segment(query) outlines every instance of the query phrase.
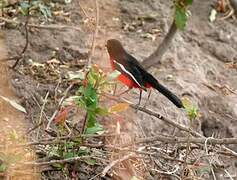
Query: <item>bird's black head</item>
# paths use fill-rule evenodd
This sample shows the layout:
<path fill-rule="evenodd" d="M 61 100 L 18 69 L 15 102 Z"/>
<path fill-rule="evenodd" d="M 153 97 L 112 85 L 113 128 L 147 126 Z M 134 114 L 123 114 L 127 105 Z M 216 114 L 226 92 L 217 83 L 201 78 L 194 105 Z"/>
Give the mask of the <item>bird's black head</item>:
<path fill-rule="evenodd" d="M 119 41 L 115 39 L 109 39 L 107 42 L 106 46 L 109 54 L 111 57 L 115 58 L 122 55 L 125 51 L 120 41 Z"/>

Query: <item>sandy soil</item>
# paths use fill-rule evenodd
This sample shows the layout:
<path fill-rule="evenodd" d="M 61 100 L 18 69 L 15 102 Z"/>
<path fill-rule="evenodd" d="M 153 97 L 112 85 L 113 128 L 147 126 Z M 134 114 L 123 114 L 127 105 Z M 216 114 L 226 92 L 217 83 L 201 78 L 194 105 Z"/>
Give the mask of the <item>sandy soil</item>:
<path fill-rule="evenodd" d="M 19 164 L 21 162 L 34 160 L 34 153 L 32 150 L 22 147 L 16 148 L 16 146 L 27 141 L 23 138 L 27 130 L 28 124 L 24 117 L 24 114 L 20 112 L 12 106 L 7 102 L 0 97 L 0 112 L 1 116 L 0 121 L 0 126 L 2 127 L 0 131 L 0 142 L 1 146 L 0 148 L 1 158 L 5 159 L 5 163 L 9 163 L 8 169 L 5 173 L 5 178 L 16 179 L 37 179 L 37 174 L 35 169 L 30 166 Z M 0 90 L 0 95 L 13 101 L 18 102 L 18 99 L 14 93 L 11 83 L 10 77 L 10 73 L 7 66 L 4 62 L 0 62 L 0 85 L 1 83 Z M 0 59 L 5 59 L 7 56 L 6 47 L 5 47 L 2 34 L 1 33 L 0 40 L 0 53 L 1 55 Z"/>
<path fill-rule="evenodd" d="M 192 15 L 184 32 L 178 32 L 171 46 L 159 65 L 154 67 L 149 70 L 158 80 L 169 88 L 182 98 L 187 97 L 197 104 L 200 111 L 200 115 L 194 124 L 193 128 L 205 136 L 226 137 L 237 137 L 237 69 L 234 65 L 237 61 L 237 21 L 232 19 L 222 20 L 218 20 L 212 23 L 208 21 L 211 8 L 215 1 L 211 0 L 209 1 L 195 1 L 191 8 Z M 100 4 L 100 21 L 99 32 L 96 42 L 96 50 L 92 60 L 101 66 L 105 71 L 109 71 L 108 55 L 104 48 L 105 41 L 110 38 L 116 38 L 121 40 L 127 50 L 141 61 L 151 53 L 159 44 L 167 31 L 172 20 L 173 10 L 169 1 L 137 0 L 138 1 L 126 0 L 103 0 Z M 62 18 L 58 17 L 53 18 L 53 23 L 73 25 L 77 26 L 81 30 L 69 29 L 58 29 L 54 30 L 44 29 L 31 29 L 29 47 L 25 56 L 26 61 L 30 59 L 37 62 L 44 62 L 50 59 L 55 58 L 65 62 L 74 62 L 75 58 L 85 60 L 88 56 L 91 45 L 93 29 L 90 25 L 85 23 L 86 16 L 79 7 L 75 1 L 64 7 L 64 11 L 71 12 L 69 22 Z M 26 74 L 17 72 L 13 76 L 13 83 L 15 90 L 19 97 L 24 98 L 23 104 L 29 112 L 27 119 L 32 121 L 33 124 L 37 122 L 40 110 L 37 106 L 31 95 L 33 95 L 40 103 L 48 90 L 53 91 L 57 84 L 55 80 L 44 82 L 34 78 L 28 73 Z M 158 133 L 175 134 L 180 134 L 177 130 L 143 113 L 131 111 L 127 119 L 128 123 L 122 127 L 122 131 L 133 131 L 130 136 L 150 136 Z M 151 100 L 149 101 L 147 106 L 153 110 L 158 111 L 172 119 L 187 125 L 188 121 L 184 113 L 177 109 L 162 96 L 156 92 L 152 92 Z M 18 53 L 24 45 L 24 33 L 22 29 L 4 29 L 9 55 L 14 55 Z M 84 0 L 79 2 L 86 12 L 90 12 L 89 16 L 93 15 L 94 2 Z M 130 101 L 137 102 L 138 91 L 134 90 L 127 97 Z M 135 120 L 142 126 L 136 129 L 132 128 Z M 55 108 L 53 102 L 48 108 L 48 113 Z M 19 72 L 23 71 L 24 67 L 21 63 L 19 67 Z M 237 151 L 237 146 L 230 146 L 231 149 Z M 231 169 L 231 173 L 236 171 L 236 166 Z M 147 96 L 144 93 L 143 104 Z M 32 18 L 32 22 L 36 23 L 38 21 Z M 59 87 L 63 90 L 64 87 Z"/>

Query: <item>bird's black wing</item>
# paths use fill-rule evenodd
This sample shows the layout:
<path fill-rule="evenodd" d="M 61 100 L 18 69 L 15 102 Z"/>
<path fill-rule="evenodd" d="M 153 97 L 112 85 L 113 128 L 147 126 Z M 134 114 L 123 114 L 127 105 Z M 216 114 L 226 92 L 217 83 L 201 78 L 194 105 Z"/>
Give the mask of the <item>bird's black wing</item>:
<path fill-rule="evenodd" d="M 134 74 L 134 76 L 138 77 L 142 83 L 144 87 L 146 81 L 145 81 L 144 77 L 147 73 L 145 69 L 143 68 L 138 60 L 131 55 L 127 53 L 126 56 L 128 57 L 125 59 L 129 60 L 126 62 L 130 65 L 127 66 L 131 67 L 131 70 Z"/>
<path fill-rule="evenodd" d="M 116 69 L 122 73 L 127 75 L 128 78 L 132 80 L 141 88 L 145 89 L 145 83 L 143 79 L 142 72 L 140 72 L 138 67 L 136 65 L 136 61 L 138 62 L 135 58 L 130 55 L 126 53 L 127 54 L 123 54 L 123 56 L 117 57 L 117 58 L 114 62 Z"/>
<path fill-rule="evenodd" d="M 154 77 L 142 67 L 140 63 L 134 58 L 130 55 L 129 62 L 131 64 L 130 67 L 136 67 L 142 76 L 142 78 L 143 82 L 147 82 L 148 83 L 154 88 L 157 90 L 166 97 L 172 102 L 179 108 L 184 108 L 182 101 L 173 93 L 168 89 L 157 81 L 155 77 Z"/>

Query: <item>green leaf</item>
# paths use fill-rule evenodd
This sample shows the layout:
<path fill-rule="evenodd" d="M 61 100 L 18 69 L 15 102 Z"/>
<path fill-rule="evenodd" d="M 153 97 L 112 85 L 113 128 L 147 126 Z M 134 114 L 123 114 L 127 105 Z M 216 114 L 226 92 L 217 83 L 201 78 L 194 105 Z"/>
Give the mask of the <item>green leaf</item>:
<path fill-rule="evenodd" d="M 80 147 L 79 151 L 77 153 L 78 156 L 88 155 L 90 152 L 88 148 L 86 147 Z"/>
<path fill-rule="evenodd" d="M 14 129 L 9 133 L 9 137 L 11 141 L 15 141 L 19 139 L 19 137 L 16 131 Z"/>
<path fill-rule="evenodd" d="M 121 73 L 119 71 L 115 70 L 107 76 L 108 81 L 111 81 L 117 78 Z"/>
<path fill-rule="evenodd" d="M 64 154 L 64 158 L 70 158 L 74 157 L 74 153 L 72 152 L 65 152 Z"/>
<path fill-rule="evenodd" d="M 191 121 L 195 119 L 198 115 L 198 108 L 197 106 L 192 104 L 188 99 L 184 99 L 183 102 L 183 104 L 185 108 L 185 110 L 188 116 Z"/>
<path fill-rule="evenodd" d="M 7 165 L 4 163 L 3 162 L 0 166 L 0 172 L 5 172 L 7 168 Z"/>
<path fill-rule="evenodd" d="M 81 137 L 77 137 L 73 139 L 73 141 L 75 144 L 75 145 L 79 146 L 82 142 L 82 138 Z"/>
<path fill-rule="evenodd" d="M 72 149 L 74 146 L 74 142 L 67 142 L 66 145 L 67 150 L 68 149 Z"/>
<path fill-rule="evenodd" d="M 96 91 L 92 85 L 91 84 L 87 84 L 89 85 L 85 88 L 84 92 L 84 96 L 86 104 L 86 106 L 92 108 L 92 107 L 96 108 L 97 104 L 97 95 Z"/>
<path fill-rule="evenodd" d="M 52 164 L 53 167 L 59 170 L 63 169 L 64 168 L 63 164 L 57 163 Z"/>
<path fill-rule="evenodd" d="M 96 124 L 92 127 L 87 128 L 85 134 L 95 134 L 99 132 L 103 131 L 103 129 L 102 125 L 98 124 L 100 123 L 94 123 Z"/>
<path fill-rule="evenodd" d="M 95 111 L 96 113 L 97 114 L 102 116 L 106 116 L 110 114 L 109 110 L 106 108 L 101 107 L 97 107 Z"/>
<path fill-rule="evenodd" d="M 29 4 L 26 2 L 21 2 L 20 5 L 19 10 L 20 8 L 20 10 L 23 15 L 27 15 L 28 13 L 29 7 L 30 9 L 30 4 Z"/>
<path fill-rule="evenodd" d="M 184 30 L 187 20 L 187 16 L 185 8 L 178 5 L 176 5 L 175 14 L 175 23 L 178 29 L 183 30 Z"/>
<path fill-rule="evenodd" d="M 60 155 L 59 148 L 54 146 L 52 146 L 48 152 L 48 156 L 51 157 L 60 157 Z"/>
<path fill-rule="evenodd" d="M 45 5 L 40 3 L 39 5 L 39 9 L 42 14 L 43 14 L 46 19 L 49 17 L 52 17 L 51 12 L 49 8 L 50 7 L 48 7 Z"/>
<path fill-rule="evenodd" d="M 209 166 L 202 166 L 196 169 L 196 170 L 199 175 L 208 174 L 211 172 L 211 167 Z"/>
<path fill-rule="evenodd" d="M 184 0 L 184 4 L 187 5 L 191 5 L 193 2 L 193 0 Z"/>
<path fill-rule="evenodd" d="M 96 160 L 94 159 L 86 159 L 85 161 L 88 165 L 92 165 L 92 166 L 96 164 Z"/>
<path fill-rule="evenodd" d="M 95 83 L 99 78 L 99 73 L 96 72 L 94 68 L 91 68 L 87 76 L 87 79 L 89 83 L 90 84 L 94 85 Z"/>
<path fill-rule="evenodd" d="M 87 128 L 91 128 L 95 126 L 96 122 L 96 113 L 93 111 L 87 111 Z"/>
<path fill-rule="evenodd" d="M 10 162 L 14 164 L 17 163 L 17 162 L 22 160 L 22 155 L 17 154 L 19 155 L 13 154 L 10 160 Z"/>

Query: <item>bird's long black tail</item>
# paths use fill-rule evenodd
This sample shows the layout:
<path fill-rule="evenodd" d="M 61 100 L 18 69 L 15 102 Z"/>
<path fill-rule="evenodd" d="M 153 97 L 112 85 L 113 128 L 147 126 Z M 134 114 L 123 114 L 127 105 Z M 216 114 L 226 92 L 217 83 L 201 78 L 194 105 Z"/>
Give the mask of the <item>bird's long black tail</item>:
<path fill-rule="evenodd" d="M 151 74 L 147 73 L 145 76 L 146 82 L 150 83 L 152 86 L 154 88 L 164 95 L 166 97 L 175 105 L 179 108 L 184 108 L 182 101 L 174 94 L 169 90 L 157 81 Z"/>

